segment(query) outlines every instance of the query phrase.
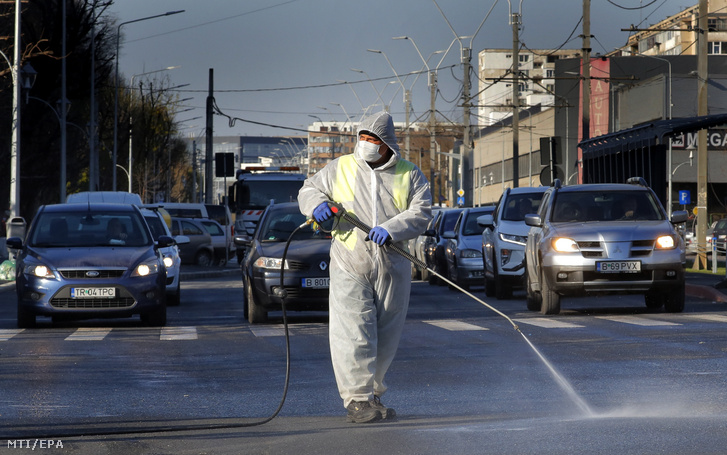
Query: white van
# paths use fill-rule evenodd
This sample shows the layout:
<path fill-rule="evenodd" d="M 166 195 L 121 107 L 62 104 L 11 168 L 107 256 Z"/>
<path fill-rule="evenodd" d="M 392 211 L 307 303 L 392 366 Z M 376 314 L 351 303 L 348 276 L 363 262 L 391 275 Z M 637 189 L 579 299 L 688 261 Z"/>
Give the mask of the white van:
<path fill-rule="evenodd" d="M 173 218 L 186 218 L 211 219 L 218 222 L 224 228 L 225 234 L 225 242 L 227 246 L 227 253 L 226 257 L 217 258 L 220 263 L 225 263 L 230 259 L 235 256 L 236 246 L 233 241 L 233 233 L 234 231 L 232 217 L 229 209 L 226 205 L 221 205 L 198 203 L 182 203 L 160 202 L 162 203 L 148 204 L 145 207 L 163 207 Z"/>
<path fill-rule="evenodd" d="M 141 207 L 142 201 L 139 194 L 119 191 L 86 191 L 82 192 L 69 194 L 66 199 L 66 203 L 105 203 L 132 204 Z"/>

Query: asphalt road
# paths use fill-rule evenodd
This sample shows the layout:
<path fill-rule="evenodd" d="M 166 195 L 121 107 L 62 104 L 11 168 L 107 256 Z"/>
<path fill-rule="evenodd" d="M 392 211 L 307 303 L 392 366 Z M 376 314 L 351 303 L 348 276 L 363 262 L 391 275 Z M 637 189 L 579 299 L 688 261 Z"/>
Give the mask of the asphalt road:
<path fill-rule="evenodd" d="M 414 283 L 409 314 L 401 345 L 388 378 L 390 390 L 383 400 L 398 411 L 399 420 L 368 425 L 347 424 L 329 362 L 326 313 L 291 314 L 291 383 L 280 415 L 264 425 L 247 427 L 263 421 L 275 411 L 283 394 L 286 344 L 279 316 L 266 325 L 251 326 L 242 319 L 241 283 L 234 270 L 221 277 L 205 277 L 183 282 L 182 306 L 169 308 L 167 328 L 148 328 L 133 320 L 91 320 L 52 326 L 41 321 L 39 329 L 16 331 L 13 293 L 5 286 L 0 292 L 0 453 L 15 453 L 29 445 L 50 453 L 97 454 L 357 454 L 362 453 L 411 454 L 434 453 L 481 454 L 723 454 L 727 445 L 725 393 L 727 306 L 708 298 L 688 298 L 684 314 L 648 312 L 639 296 L 564 300 L 562 314 L 546 317 L 526 311 L 522 293 L 507 301 L 485 300 L 512 319 L 543 359 L 507 321 L 464 294 L 421 282 Z M 471 289 L 476 297 L 485 298 L 480 288 Z"/>

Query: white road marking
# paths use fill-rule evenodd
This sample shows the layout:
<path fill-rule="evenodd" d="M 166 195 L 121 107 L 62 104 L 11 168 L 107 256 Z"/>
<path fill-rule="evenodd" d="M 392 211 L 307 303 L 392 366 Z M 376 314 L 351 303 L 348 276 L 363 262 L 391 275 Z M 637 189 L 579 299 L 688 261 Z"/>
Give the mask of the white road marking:
<path fill-rule="evenodd" d="M 259 326 L 251 327 L 250 330 L 256 337 L 264 337 L 285 336 L 285 332 L 282 325 L 271 325 L 269 326 Z"/>
<path fill-rule="evenodd" d="M 163 327 L 161 331 L 160 340 L 164 341 L 183 340 L 194 340 L 198 339 L 198 336 L 196 327 Z"/>
<path fill-rule="evenodd" d="M 66 341 L 101 341 L 111 332 L 112 328 L 78 328 L 74 333 L 65 338 Z"/>
<path fill-rule="evenodd" d="M 429 320 L 423 322 L 446 330 L 453 331 L 479 331 L 488 330 L 490 329 L 460 321 L 444 320 Z"/>
<path fill-rule="evenodd" d="M 544 328 L 581 328 L 586 326 L 566 322 L 560 321 L 554 319 L 544 318 L 529 318 L 525 319 L 514 319 L 516 322 L 525 324 L 532 325 Z"/>
<path fill-rule="evenodd" d="M 623 316 L 596 316 L 597 319 L 601 319 L 608 320 L 616 322 L 635 325 L 642 326 L 668 326 L 683 325 L 681 324 L 664 321 L 655 320 L 642 317 L 625 315 Z"/>
<path fill-rule="evenodd" d="M 719 314 L 689 314 L 688 317 L 698 319 L 716 322 L 727 322 L 727 316 Z"/>
<path fill-rule="evenodd" d="M 24 331 L 24 329 L 0 329 L 0 341 L 7 341 L 16 335 Z"/>

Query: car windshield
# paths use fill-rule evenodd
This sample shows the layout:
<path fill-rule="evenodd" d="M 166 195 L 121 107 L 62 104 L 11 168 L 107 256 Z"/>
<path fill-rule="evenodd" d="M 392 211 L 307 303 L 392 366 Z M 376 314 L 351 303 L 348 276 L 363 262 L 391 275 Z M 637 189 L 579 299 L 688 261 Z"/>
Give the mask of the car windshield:
<path fill-rule="evenodd" d="M 301 187 L 303 182 L 299 180 L 271 180 L 269 181 L 247 181 L 240 186 L 240 190 L 238 205 L 246 209 L 262 209 L 268 206 L 272 199 L 279 203 L 286 202 L 294 202 Z"/>
<path fill-rule="evenodd" d="M 282 242 L 287 241 L 295 229 L 306 221 L 306 217 L 296 207 L 288 209 L 273 209 L 268 211 L 263 222 L 259 227 L 259 239 L 263 241 Z M 318 229 L 313 230 L 312 225 L 307 225 L 296 232 L 296 236 L 292 240 L 331 239 L 331 234 Z"/>
<path fill-rule="evenodd" d="M 40 213 L 36 219 L 28 241 L 30 246 L 39 247 L 86 247 L 107 246 L 136 247 L 148 245 L 152 243 L 146 223 L 139 213 L 132 211 L 87 211 L 49 212 L 45 211 Z"/>
<path fill-rule="evenodd" d="M 544 193 L 540 192 L 539 193 L 535 193 L 511 195 L 507 200 L 506 205 L 500 210 L 504 210 L 502 220 L 523 222 L 525 215 L 537 213 L 542 198 Z"/>
<path fill-rule="evenodd" d="M 461 211 L 448 211 L 443 214 L 443 217 L 440 232 L 445 232 L 454 230 L 457 220 Z"/>
<path fill-rule="evenodd" d="M 644 191 L 584 191 L 582 192 L 559 192 L 555 201 L 551 217 L 551 222 L 575 222 L 603 221 L 664 220 L 662 213 L 658 208 L 658 204 L 650 192 Z"/>

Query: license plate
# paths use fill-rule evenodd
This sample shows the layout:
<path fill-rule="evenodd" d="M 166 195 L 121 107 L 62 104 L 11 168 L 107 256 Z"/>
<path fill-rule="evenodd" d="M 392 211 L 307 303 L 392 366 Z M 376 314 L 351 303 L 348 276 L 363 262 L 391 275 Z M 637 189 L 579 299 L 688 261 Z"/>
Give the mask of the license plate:
<path fill-rule="evenodd" d="M 113 286 L 109 288 L 71 288 L 71 298 L 81 299 L 88 298 L 106 298 L 110 299 L 116 297 L 116 290 Z"/>
<path fill-rule="evenodd" d="M 307 288 L 329 288 L 330 280 L 329 276 L 324 278 L 302 278 L 302 287 Z"/>
<path fill-rule="evenodd" d="M 641 261 L 601 261 L 596 263 L 596 271 L 603 273 L 637 273 L 641 271 Z"/>

